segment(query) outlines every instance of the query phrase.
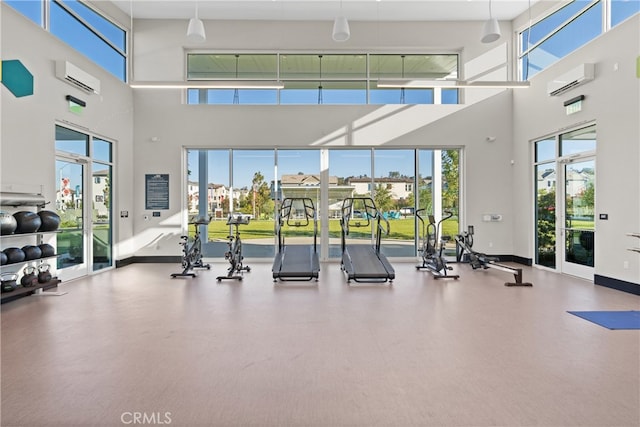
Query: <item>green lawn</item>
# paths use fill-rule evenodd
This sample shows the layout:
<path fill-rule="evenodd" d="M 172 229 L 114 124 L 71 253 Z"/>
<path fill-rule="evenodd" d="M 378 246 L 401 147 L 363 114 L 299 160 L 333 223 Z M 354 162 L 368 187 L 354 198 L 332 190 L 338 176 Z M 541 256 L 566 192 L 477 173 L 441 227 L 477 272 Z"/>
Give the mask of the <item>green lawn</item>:
<path fill-rule="evenodd" d="M 275 235 L 274 220 L 253 220 L 247 225 L 243 225 L 239 226 L 239 230 L 243 239 L 248 240 L 272 237 Z M 414 234 L 414 217 L 402 219 L 394 219 L 389 221 L 390 229 L 390 234 L 387 238 L 402 240 L 413 240 Z M 212 221 L 208 227 L 208 240 L 225 240 L 229 233 L 229 227 L 225 221 Z M 313 224 L 302 227 L 288 227 L 284 228 L 286 236 L 311 236 L 313 232 Z M 442 223 L 442 234 L 453 236 L 457 233 L 458 222 L 455 220 L 447 220 Z M 339 220 L 329 220 L 329 235 L 333 238 L 339 238 L 341 234 Z M 362 226 L 359 232 L 358 227 L 352 226 L 350 232 L 350 237 L 363 237 L 368 236 L 369 228 Z M 189 225 L 189 235 L 192 236 L 194 232 L 194 225 Z M 318 235 L 320 232 L 320 223 L 318 223 Z M 364 225 L 364 219 L 361 224 Z"/>

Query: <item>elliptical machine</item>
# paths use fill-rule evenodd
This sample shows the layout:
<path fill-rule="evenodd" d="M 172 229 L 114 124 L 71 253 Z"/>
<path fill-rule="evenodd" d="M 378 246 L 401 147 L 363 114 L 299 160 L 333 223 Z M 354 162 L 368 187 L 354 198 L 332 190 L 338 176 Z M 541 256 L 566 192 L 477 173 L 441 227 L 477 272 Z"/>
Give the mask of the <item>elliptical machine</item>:
<path fill-rule="evenodd" d="M 422 234 L 422 240 L 419 251 L 422 257 L 422 265 L 415 266 L 417 270 L 426 269 L 431 272 L 435 279 L 458 279 L 459 275 L 448 274 L 453 268 L 447 265 L 447 261 L 443 255 L 445 244 L 452 238 L 449 236 L 440 236 L 440 227 L 443 221 L 447 220 L 453 216 L 453 212 L 445 212 L 446 216 L 436 223 L 434 215 L 428 215 L 429 222 L 427 225 L 420 213 L 426 209 L 420 209 L 416 211 L 416 216 L 419 220 L 421 224 Z"/>
<path fill-rule="evenodd" d="M 199 217 L 194 219 L 194 221 L 188 223 L 195 225 L 195 232 L 193 241 L 189 243 L 188 235 L 181 236 L 181 241 L 180 243 L 183 247 L 182 264 L 183 270 L 181 273 L 172 273 L 171 278 L 180 277 L 196 277 L 195 273 L 190 271 L 196 268 L 205 269 L 209 270 L 211 265 L 202 263 L 202 244 L 200 236 L 200 225 L 208 225 L 211 219 L 210 217 Z"/>
<path fill-rule="evenodd" d="M 252 269 L 248 266 L 243 265 L 242 244 L 239 229 L 239 225 L 248 225 L 250 220 L 249 216 L 238 214 L 230 214 L 226 224 L 231 225 L 235 227 L 235 234 L 227 236 L 229 249 L 225 254 L 225 259 L 229 261 L 230 267 L 228 268 L 226 276 L 219 276 L 216 278 L 218 282 L 224 279 L 229 279 L 242 280 L 243 276 L 237 273 L 248 272 Z"/>

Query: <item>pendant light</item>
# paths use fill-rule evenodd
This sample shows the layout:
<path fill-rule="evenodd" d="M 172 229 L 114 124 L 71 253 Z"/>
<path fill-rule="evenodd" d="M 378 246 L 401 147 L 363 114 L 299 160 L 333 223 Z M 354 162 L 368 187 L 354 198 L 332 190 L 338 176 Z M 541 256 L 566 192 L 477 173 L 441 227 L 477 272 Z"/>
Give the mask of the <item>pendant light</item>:
<path fill-rule="evenodd" d="M 483 28 L 483 35 L 481 39 L 482 43 L 491 43 L 499 39 L 501 35 L 499 24 L 496 18 L 493 18 L 492 13 L 491 0 L 489 0 L 489 20 L 486 21 Z"/>
<path fill-rule="evenodd" d="M 343 13 L 342 6 L 342 0 L 340 2 L 340 16 L 335 18 L 334 23 L 332 37 L 334 41 L 339 42 L 347 41 L 350 37 L 350 30 L 348 22 L 346 18 Z"/>
<path fill-rule="evenodd" d="M 402 87 L 400 89 L 400 104 L 405 104 L 405 89 L 406 88 Z M 405 55 L 401 55 L 402 63 L 402 79 L 404 79 L 405 75 Z"/>
<path fill-rule="evenodd" d="M 322 104 L 323 102 L 322 89 L 323 91 L 322 82 L 322 59 L 323 55 L 318 55 L 319 61 L 319 77 L 318 96 L 318 104 Z"/>
<path fill-rule="evenodd" d="M 190 41 L 198 43 L 202 43 L 206 40 L 206 36 L 203 21 L 199 19 L 198 14 L 198 3 L 196 0 L 195 17 L 190 19 L 188 26 L 187 33 L 187 37 Z"/>
<path fill-rule="evenodd" d="M 239 89 L 235 87 L 234 91 L 233 104 L 239 104 Z M 238 69 L 239 55 L 235 53 L 235 75 L 236 81 L 238 78 Z"/>

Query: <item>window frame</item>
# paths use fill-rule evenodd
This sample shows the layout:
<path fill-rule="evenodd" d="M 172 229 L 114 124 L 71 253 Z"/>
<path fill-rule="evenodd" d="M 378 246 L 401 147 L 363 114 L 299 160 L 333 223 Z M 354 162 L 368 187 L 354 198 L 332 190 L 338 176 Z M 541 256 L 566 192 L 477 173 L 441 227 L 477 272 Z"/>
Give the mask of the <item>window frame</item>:
<path fill-rule="evenodd" d="M 234 96 L 234 101 L 210 102 L 213 98 L 225 98 L 221 91 L 232 91 L 241 96 L 244 89 L 205 89 L 187 88 L 186 93 L 187 104 L 194 105 L 202 104 L 215 105 L 225 105 L 236 103 L 251 105 L 310 105 L 314 104 L 349 105 L 384 104 L 374 99 L 397 93 L 399 101 L 392 104 L 409 104 L 399 89 L 389 89 L 377 88 L 377 81 L 382 78 L 388 78 L 389 75 L 371 77 L 371 64 L 372 58 L 387 56 L 392 57 L 455 57 L 455 70 L 448 71 L 449 75 L 459 76 L 460 70 L 460 52 L 454 51 L 417 52 L 405 53 L 370 52 L 366 53 L 351 52 L 347 53 L 333 52 L 242 52 L 194 50 L 186 50 L 185 55 L 185 74 L 187 82 L 247 80 L 242 70 L 231 70 L 228 63 L 226 72 L 215 72 L 220 76 L 207 78 L 201 70 L 196 77 L 196 71 L 191 71 L 189 66 L 197 55 L 207 55 L 231 58 L 254 55 L 258 56 L 273 55 L 276 64 L 275 77 L 271 68 L 264 76 L 255 73 L 250 80 L 272 82 L 277 81 L 285 83 L 284 89 L 252 89 L 262 91 L 275 91 L 275 102 L 270 103 L 236 102 L 238 95 Z M 333 58 L 342 56 L 347 57 L 362 57 L 365 69 L 360 71 L 357 76 L 350 76 L 343 73 L 333 74 L 325 68 L 320 69 L 321 64 L 318 60 L 318 69 L 303 76 L 289 75 L 281 71 L 283 58 L 288 56 Z M 422 100 L 413 104 L 442 104 L 442 96 L 436 96 L 435 92 L 443 89 L 418 89 L 406 88 L 407 100 Z M 350 90 L 362 93 L 356 97 L 362 101 L 342 100 L 340 92 Z M 292 102 L 289 95 L 296 90 L 305 90 L 309 93 L 298 102 Z M 456 93 L 455 99 L 448 96 L 447 100 L 454 99 L 459 103 L 460 97 L 457 89 L 453 89 Z M 400 69 L 391 74 L 398 78 L 402 78 Z M 323 99 L 325 95 L 336 100 L 328 103 Z M 372 100 L 373 92 L 380 92 L 379 96 Z M 434 72 L 425 69 L 423 73 Z M 409 76 L 418 77 L 415 72 Z M 286 86 L 287 82 L 295 87 Z M 349 89 L 350 84 L 355 87 Z"/>

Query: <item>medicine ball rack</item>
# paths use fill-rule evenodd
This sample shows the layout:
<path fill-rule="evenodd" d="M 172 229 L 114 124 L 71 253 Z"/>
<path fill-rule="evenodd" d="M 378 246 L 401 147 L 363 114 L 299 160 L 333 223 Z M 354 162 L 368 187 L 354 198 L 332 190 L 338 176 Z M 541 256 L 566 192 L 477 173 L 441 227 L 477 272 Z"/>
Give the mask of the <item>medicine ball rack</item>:
<path fill-rule="evenodd" d="M 4 192 L 0 192 L 0 206 L 16 208 L 21 207 L 30 207 L 35 208 L 35 212 L 40 212 L 46 204 L 44 198 L 41 194 Z M 41 283 L 39 282 L 33 286 L 26 287 L 20 286 L 10 292 L 5 292 L 0 295 L 0 302 L 3 303 L 15 300 L 20 297 L 27 296 L 32 294 L 45 295 L 60 295 L 63 293 L 51 292 L 41 292 L 49 289 L 56 288 L 61 281 L 57 277 L 53 276 L 48 281 Z M 51 259 L 55 259 L 60 255 L 54 254 L 54 255 L 41 257 L 12 263 L 8 263 L 0 266 L 0 275 L 3 279 L 10 276 L 17 277 L 17 283 L 20 284 L 20 278 L 26 266 L 32 266 L 39 270 L 39 267 L 46 265 L 45 261 Z M 37 231 L 32 233 L 3 234 L 0 242 L 3 249 L 14 246 L 12 242 L 35 242 L 36 246 L 44 243 L 44 236 L 50 234 L 59 233 L 59 231 Z"/>

